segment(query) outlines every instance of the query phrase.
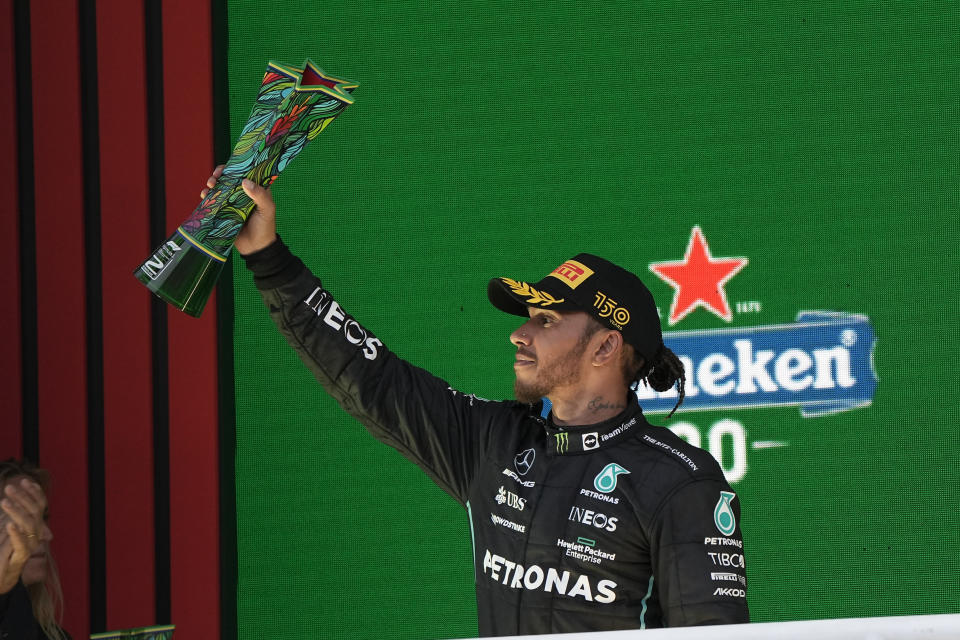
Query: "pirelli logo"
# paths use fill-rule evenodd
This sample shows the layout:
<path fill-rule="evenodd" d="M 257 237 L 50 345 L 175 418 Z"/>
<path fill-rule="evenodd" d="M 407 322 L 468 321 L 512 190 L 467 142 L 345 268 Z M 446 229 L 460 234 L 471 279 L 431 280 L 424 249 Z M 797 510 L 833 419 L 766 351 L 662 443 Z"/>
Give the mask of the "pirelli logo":
<path fill-rule="evenodd" d="M 585 265 L 575 260 L 568 260 L 553 271 L 550 275 L 560 280 L 566 284 L 572 289 L 576 289 L 580 284 L 594 274 L 594 271 Z"/>

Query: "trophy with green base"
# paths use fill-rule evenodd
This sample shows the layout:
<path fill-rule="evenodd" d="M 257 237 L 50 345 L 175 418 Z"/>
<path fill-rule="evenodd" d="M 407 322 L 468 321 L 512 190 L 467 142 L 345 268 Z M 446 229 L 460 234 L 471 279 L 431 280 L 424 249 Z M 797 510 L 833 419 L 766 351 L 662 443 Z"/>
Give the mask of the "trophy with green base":
<path fill-rule="evenodd" d="M 327 76 L 308 59 L 302 70 L 271 62 L 262 81 L 256 102 L 220 178 L 189 217 L 135 272 L 137 279 L 165 301 L 192 316 L 199 316 L 214 287 L 239 231 L 255 205 L 242 189 L 241 182 L 245 177 L 263 186 L 269 186 L 296 155 L 353 101 L 351 94 L 357 84 Z"/>

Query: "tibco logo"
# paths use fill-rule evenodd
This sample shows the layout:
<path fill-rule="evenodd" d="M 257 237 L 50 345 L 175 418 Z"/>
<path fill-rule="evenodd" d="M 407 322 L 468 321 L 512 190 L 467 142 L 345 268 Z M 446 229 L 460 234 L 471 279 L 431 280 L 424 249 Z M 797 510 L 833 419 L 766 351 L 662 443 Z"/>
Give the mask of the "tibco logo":
<path fill-rule="evenodd" d="M 707 552 L 715 566 L 746 568 L 742 554 L 733 554 L 713 552 Z"/>

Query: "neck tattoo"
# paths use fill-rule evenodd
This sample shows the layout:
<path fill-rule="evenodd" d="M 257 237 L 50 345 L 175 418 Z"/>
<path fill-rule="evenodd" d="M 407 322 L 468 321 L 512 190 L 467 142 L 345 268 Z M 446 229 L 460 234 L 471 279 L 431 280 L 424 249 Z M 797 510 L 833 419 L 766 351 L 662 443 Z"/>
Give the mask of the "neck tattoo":
<path fill-rule="evenodd" d="M 605 402 L 602 396 L 597 396 L 588 403 L 587 409 L 595 412 L 599 411 L 610 410 L 615 410 L 620 411 L 626 408 L 626 404 Z"/>

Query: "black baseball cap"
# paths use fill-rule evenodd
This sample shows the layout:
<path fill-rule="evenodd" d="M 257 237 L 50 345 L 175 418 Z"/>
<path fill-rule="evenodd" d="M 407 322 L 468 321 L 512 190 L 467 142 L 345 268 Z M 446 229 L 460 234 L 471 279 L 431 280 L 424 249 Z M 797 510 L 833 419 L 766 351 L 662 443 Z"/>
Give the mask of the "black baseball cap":
<path fill-rule="evenodd" d="M 488 284 L 488 298 L 495 307 L 510 314 L 528 317 L 528 306 L 563 311 L 583 311 L 597 319 L 602 325 L 621 332 L 625 341 L 633 346 L 646 362 L 651 362 L 662 343 L 662 332 L 655 302 L 651 293 L 636 275 L 602 258 L 591 254 L 582 253 L 566 261 L 541 280 L 533 284 L 504 277 L 491 279 Z"/>

